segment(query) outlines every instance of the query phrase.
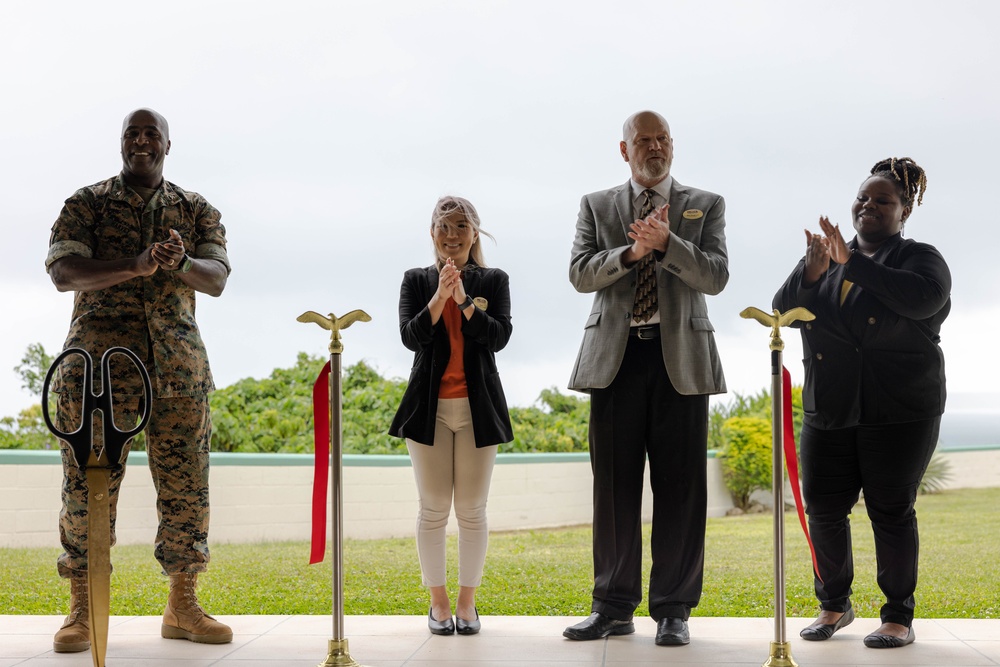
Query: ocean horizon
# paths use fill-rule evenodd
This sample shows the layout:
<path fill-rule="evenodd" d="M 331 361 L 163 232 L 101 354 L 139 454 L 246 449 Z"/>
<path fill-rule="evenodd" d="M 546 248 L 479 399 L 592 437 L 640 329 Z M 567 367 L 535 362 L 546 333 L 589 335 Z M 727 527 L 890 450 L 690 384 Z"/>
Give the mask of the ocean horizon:
<path fill-rule="evenodd" d="M 939 445 L 940 450 L 1000 448 L 1000 393 L 977 393 L 957 392 L 948 396 L 945 412 L 942 418 Z"/>
<path fill-rule="evenodd" d="M 938 449 L 943 450 L 949 450 L 970 448 L 981 449 L 1000 448 L 1000 412 L 958 411 L 946 411 L 942 418 Z"/>

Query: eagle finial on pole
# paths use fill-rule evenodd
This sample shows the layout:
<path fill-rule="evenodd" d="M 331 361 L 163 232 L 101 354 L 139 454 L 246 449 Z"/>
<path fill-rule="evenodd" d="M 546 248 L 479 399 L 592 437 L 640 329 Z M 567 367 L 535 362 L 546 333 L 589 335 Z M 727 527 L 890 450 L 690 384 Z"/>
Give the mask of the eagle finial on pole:
<path fill-rule="evenodd" d="M 771 315 L 755 307 L 748 307 L 739 313 L 743 319 L 753 319 L 764 325 L 772 328 L 770 350 L 783 350 L 784 344 L 780 336 L 780 328 L 787 326 L 797 321 L 810 321 L 815 319 L 815 315 L 805 308 L 801 307 L 794 308 L 782 314 L 776 308 Z"/>
<path fill-rule="evenodd" d="M 297 321 L 305 323 L 314 322 L 323 328 L 331 331 L 331 339 L 329 350 L 331 354 L 341 354 L 344 350 L 339 331 L 347 328 L 356 321 L 367 322 L 371 321 L 371 317 L 363 310 L 355 309 L 339 317 L 330 312 L 326 317 L 314 311 L 307 311 L 298 317 Z"/>

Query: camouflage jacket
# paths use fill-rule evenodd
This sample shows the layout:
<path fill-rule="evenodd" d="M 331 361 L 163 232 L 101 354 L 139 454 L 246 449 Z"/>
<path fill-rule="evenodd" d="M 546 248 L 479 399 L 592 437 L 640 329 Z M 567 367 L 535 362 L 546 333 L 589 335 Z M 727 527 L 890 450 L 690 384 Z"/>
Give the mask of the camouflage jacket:
<path fill-rule="evenodd" d="M 65 347 L 80 347 L 90 352 L 98 369 L 100 357 L 108 347 L 119 346 L 129 348 L 145 361 L 156 397 L 200 395 L 215 389 L 207 356 L 195 318 L 195 291 L 170 272 L 158 270 L 150 276 L 134 278 L 105 289 L 75 293 L 73 316 Z M 188 192 L 165 180 L 147 204 L 125 184 L 122 174 L 79 190 L 67 200 L 52 229 L 45 269 L 62 257 L 73 255 L 102 260 L 111 260 L 136 257 L 154 242 L 167 240 L 171 228 L 181 234 L 188 255 L 219 261 L 231 270 L 226 250 L 225 230 L 220 221 L 221 214 L 199 194 Z M 130 360 L 119 354 L 112 362 L 112 387 L 115 394 L 134 395 L 142 393 L 142 383 Z M 83 370 L 83 360 L 76 354 L 63 362 L 54 377 L 53 392 L 80 392 Z M 99 376 L 94 383 L 95 392 L 101 390 Z"/>

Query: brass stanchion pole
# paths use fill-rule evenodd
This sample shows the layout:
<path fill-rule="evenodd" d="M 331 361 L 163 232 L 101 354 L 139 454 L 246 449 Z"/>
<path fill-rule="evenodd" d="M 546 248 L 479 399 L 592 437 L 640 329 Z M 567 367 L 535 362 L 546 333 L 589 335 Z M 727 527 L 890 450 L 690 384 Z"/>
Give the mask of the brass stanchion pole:
<path fill-rule="evenodd" d="M 797 667 L 786 634 L 786 593 L 785 589 L 783 467 L 783 410 L 792 408 L 783 404 L 782 379 L 782 355 L 784 344 L 780 336 L 780 328 L 798 320 L 807 321 L 815 319 L 814 315 L 804 308 L 795 308 L 782 315 L 776 308 L 771 315 L 750 306 L 741 312 L 740 316 L 747 319 L 754 319 L 764 325 L 772 328 L 769 348 L 771 352 L 772 444 L 773 532 L 774 596 L 775 616 L 774 639 L 770 645 L 769 658 L 763 663 L 763 667 Z"/>
<path fill-rule="evenodd" d="M 329 378 L 330 422 L 330 474 L 331 486 L 330 513 L 332 548 L 332 625 L 333 635 L 328 644 L 328 657 L 317 667 L 364 667 L 351 657 L 344 631 L 343 563 L 342 484 L 342 423 L 341 356 L 343 349 L 339 330 L 345 329 L 356 321 L 368 322 L 372 318 L 361 310 L 354 310 L 339 318 L 332 313 L 325 317 L 312 311 L 308 311 L 296 319 L 301 322 L 313 322 L 331 331 L 331 341 L 329 346 L 331 370 Z"/>

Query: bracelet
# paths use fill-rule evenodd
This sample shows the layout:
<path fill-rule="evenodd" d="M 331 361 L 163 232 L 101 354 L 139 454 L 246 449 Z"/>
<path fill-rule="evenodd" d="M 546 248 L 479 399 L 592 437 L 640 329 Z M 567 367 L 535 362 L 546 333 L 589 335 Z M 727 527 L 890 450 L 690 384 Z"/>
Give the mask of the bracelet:
<path fill-rule="evenodd" d="M 464 311 L 470 306 L 474 306 L 474 302 L 471 296 L 467 295 L 465 300 L 459 306 L 459 310 Z"/>

